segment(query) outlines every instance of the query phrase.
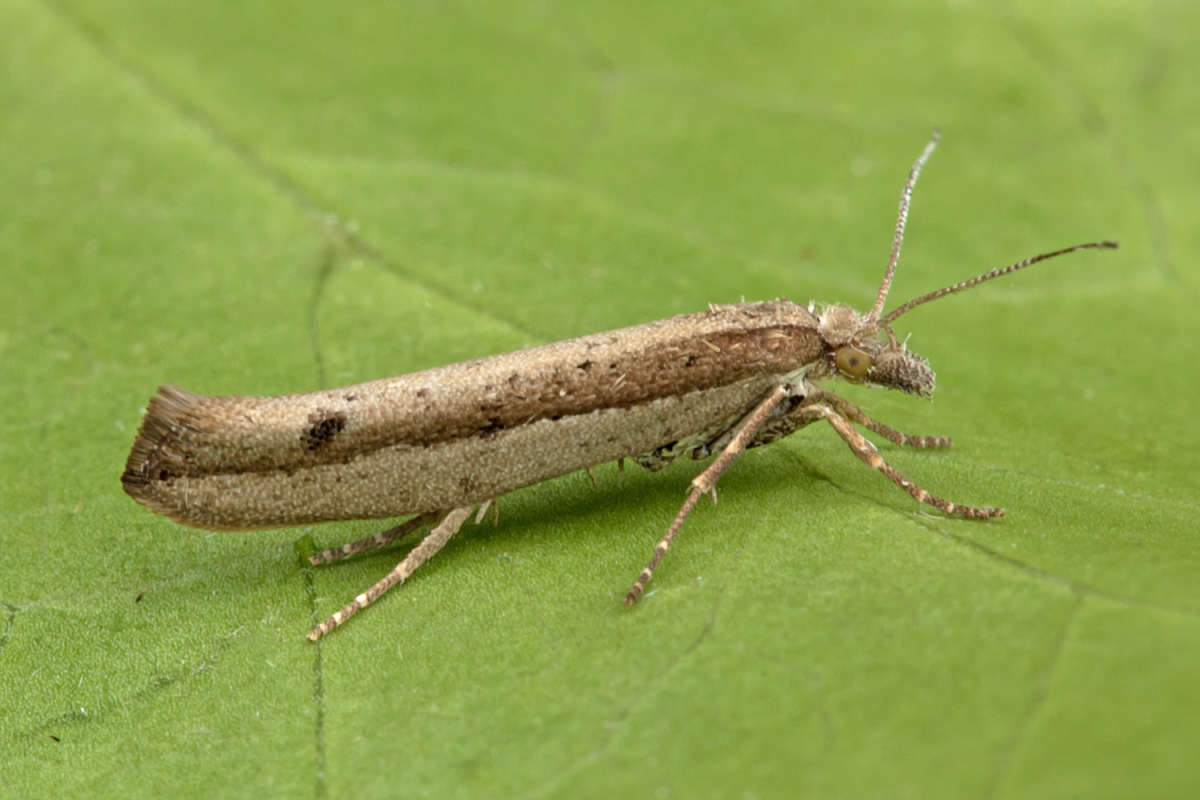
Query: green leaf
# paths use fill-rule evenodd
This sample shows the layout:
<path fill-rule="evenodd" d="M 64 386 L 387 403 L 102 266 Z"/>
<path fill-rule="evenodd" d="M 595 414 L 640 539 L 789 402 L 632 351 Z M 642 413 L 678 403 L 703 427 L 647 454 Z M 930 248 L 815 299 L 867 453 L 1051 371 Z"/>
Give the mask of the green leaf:
<path fill-rule="evenodd" d="M 1197 273 L 1197 10 L 1193 4 L 837 5 L 225 3 L 12 0 L 0 6 L 0 249 L 6 258 L 0 304 L 0 530 L 0 796 L 357 797 L 1186 797 L 1200 792 L 1195 757 L 1200 639 L 1196 391 Z M 657 474 L 605 465 L 504 497 L 498 524 L 469 525 L 423 570 L 315 647 L 304 633 L 390 569 L 404 548 L 320 569 L 300 568 L 296 553 L 370 535 L 378 522 L 232 534 L 191 531 L 144 511 L 121 493 L 118 479 L 146 399 L 163 382 L 214 395 L 298 392 L 374 378 L 746 299 L 781 296 L 870 306 L 883 269 L 903 175 L 935 125 L 945 134 L 919 183 L 892 304 L 1044 250 L 1110 237 L 1121 250 L 1077 254 L 912 312 L 898 327 L 939 372 L 937 403 L 831 385 L 901 431 L 953 435 L 954 449 L 929 453 L 879 445 L 886 459 L 932 493 L 1009 512 L 988 524 L 946 518 L 920 506 L 860 462 L 825 425 L 743 456 L 688 522 L 637 608 L 619 604 L 701 467 L 688 462 Z"/>

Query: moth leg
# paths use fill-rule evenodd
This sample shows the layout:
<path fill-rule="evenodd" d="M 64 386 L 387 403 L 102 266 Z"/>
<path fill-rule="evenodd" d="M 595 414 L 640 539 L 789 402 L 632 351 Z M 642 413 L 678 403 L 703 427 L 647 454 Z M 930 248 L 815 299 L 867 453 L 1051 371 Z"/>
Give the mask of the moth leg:
<path fill-rule="evenodd" d="M 669 548 L 676 534 L 701 497 L 711 491 L 715 493 L 715 486 L 720 476 L 745 449 L 774 410 L 791 395 L 790 387 L 781 385 L 777 387 L 736 426 L 734 434 L 714 461 L 702 472 L 692 480 L 689 494 L 666 533 L 657 544 L 651 559 L 643 569 L 623 600 L 626 607 L 630 606 L 643 594 L 657 564 Z"/>
<path fill-rule="evenodd" d="M 807 422 L 822 418 L 829 422 L 834 429 L 863 462 L 881 472 L 890 480 L 918 501 L 926 503 L 947 514 L 974 519 L 984 519 L 1002 516 L 1005 512 L 1000 508 L 959 505 L 932 494 L 907 479 L 883 459 L 873 444 L 860 434 L 848 420 L 829 405 L 817 404 L 802 408 L 799 416 Z"/>
<path fill-rule="evenodd" d="M 398 564 L 383 578 L 309 632 L 308 639 L 314 642 L 342 624 L 354 614 L 370 604 L 395 584 L 403 582 L 418 568 L 437 553 L 460 528 L 474 509 L 473 505 L 454 509 L 448 512 L 437 526 Z"/>
<path fill-rule="evenodd" d="M 315 566 L 349 558 L 366 551 L 384 547 L 418 529 L 438 520 L 446 512 L 433 512 L 416 516 L 398 525 L 362 539 L 324 550 L 309 557 L 309 563 Z"/>
<path fill-rule="evenodd" d="M 943 436 L 922 436 L 906 434 L 872 418 L 859 407 L 835 394 L 818 390 L 809 394 L 805 402 L 815 404 L 824 404 L 829 406 L 843 417 L 876 433 L 897 445 L 921 448 L 937 448 L 948 447 L 953 444 L 952 438 Z"/>

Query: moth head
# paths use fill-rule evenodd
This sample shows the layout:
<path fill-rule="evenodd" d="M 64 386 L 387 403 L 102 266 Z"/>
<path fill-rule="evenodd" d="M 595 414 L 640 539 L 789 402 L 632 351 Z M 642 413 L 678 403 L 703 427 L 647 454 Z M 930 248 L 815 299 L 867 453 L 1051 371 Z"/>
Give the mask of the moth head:
<path fill-rule="evenodd" d="M 904 343 L 897 341 L 890 329 L 884 329 L 867 314 L 863 314 L 845 305 L 833 305 L 823 309 L 819 316 L 818 330 L 824 343 L 829 361 L 829 371 L 851 382 L 875 384 L 927 397 L 931 396 L 936 377 L 926 360 L 908 351 Z"/>
<path fill-rule="evenodd" d="M 828 306 L 819 313 L 819 331 L 829 359 L 828 372 L 852 381 L 872 383 L 928 397 L 934 389 L 934 374 L 926 360 L 908 351 L 893 333 L 892 322 L 913 308 L 944 296 L 960 292 L 990 280 L 1022 269 L 1040 261 L 1084 249 L 1116 249 L 1119 243 L 1113 241 L 1090 242 L 1034 256 L 914 298 L 884 315 L 883 311 L 898 262 L 914 186 L 921 170 L 937 144 L 940 134 L 935 130 L 929 142 L 913 164 L 902 192 L 889 260 L 875 301 L 869 312 L 861 313 L 845 305 Z"/>

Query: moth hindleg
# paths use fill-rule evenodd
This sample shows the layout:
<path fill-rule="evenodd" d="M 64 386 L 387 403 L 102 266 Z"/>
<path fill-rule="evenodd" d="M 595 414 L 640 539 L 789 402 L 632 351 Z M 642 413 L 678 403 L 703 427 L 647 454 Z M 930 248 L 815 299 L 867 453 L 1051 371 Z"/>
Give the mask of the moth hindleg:
<path fill-rule="evenodd" d="M 324 550 L 309 557 L 309 563 L 314 566 L 330 563 L 352 557 L 366 551 L 385 547 L 414 531 L 439 519 L 446 512 L 433 512 L 416 516 L 398 525 L 362 539 Z"/>
<path fill-rule="evenodd" d="M 308 639 L 314 642 L 343 623 L 358 611 L 366 607 L 393 586 L 404 581 L 419 567 L 438 552 L 461 527 L 476 506 L 472 505 L 454 509 L 445 513 L 440 523 L 398 564 L 385 577 L 357 596 L 353 600 L 309 632 Z"/>

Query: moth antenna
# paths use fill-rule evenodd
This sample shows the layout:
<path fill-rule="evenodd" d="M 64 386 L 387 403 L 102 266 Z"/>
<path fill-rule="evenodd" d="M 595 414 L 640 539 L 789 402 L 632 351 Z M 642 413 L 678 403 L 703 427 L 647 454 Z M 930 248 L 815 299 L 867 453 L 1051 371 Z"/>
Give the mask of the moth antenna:
<path fill-rule="evenodd" d="M 1119 247 L 1118 241 L 1105 241 L 1091 242 L 1037 255 L 1004 267 L 994 269 L 975 277 L 934 291 L 909 301 L 889 313 L 880 320 L 879 324 L 886 329 L 895 319 L 915 307 L 947 295 L 960 292 L 990 280 L 1019 270 L 1041 261 L 1084 249 L 1115 249 Z"/>
<path fill-rule="evenodd" d="M 902 192 L 894 231 L 894 235 L 886 271 L 873 307 L 867 319 L 878 320 L 883 310 L 899 259 L 913 190 L 921 170 L 935 148 L 940 138 L 940 129 L 934 129 L 929 140 L 924 149 L 913 164 Z"/>

